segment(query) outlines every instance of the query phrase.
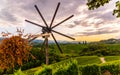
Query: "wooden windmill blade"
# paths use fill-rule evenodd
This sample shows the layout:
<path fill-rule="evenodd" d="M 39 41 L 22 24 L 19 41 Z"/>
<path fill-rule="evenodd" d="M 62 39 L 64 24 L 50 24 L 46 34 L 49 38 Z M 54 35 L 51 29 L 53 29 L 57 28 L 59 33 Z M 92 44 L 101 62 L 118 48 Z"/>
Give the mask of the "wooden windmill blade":
<path fill-rule="evenodd" d="M 34 40 L 39 37 L 48 36 L 49 36 L 49 33 L 44 33 L 46 34 L 42 34 L 36 35 L 31 39 L 28 41 L 30 42 Z"/>
<path fill-rule="evenodd" d="M 69 36 L 62 33 L 58 32 L 54 30 L 51 30 L 54 32 L 58 34 L 68 38 L 74 40 L 76 39 L 74 38 Z"/>
<path fill-rule="evenodd" d="M 63 52 L 57 41 L 54 36 L 52 32 L 51 34 L 52 36 L 60 52 L 63 53 Z"/>
<path fill-rule="evenodd" d="M 57 6 L 53 17 L 51 22 L 50 27 L 50 29 L 52 25 L 56 15 L 60 5 L 60 1 Z"/>
<path fill-rule="evenodd" d="M 46 47 L 45 46 L 46 41 L 45 38 L 41 46 L 41 50 L 42 50 Z"/>
<path fill-rule="evenodd" d="M 48 28 L 47 22 L 45 20 L 37 6 L 36 4 L 35 7 L 37 11 L 41 17 L 43 21 L 47 28 Z"/>
<path fill-rule="evenodd" d="M 28 20 L 25 20 L 25 21 L 37 26 L 41 27 L 45 27 L 41 25 Z"/>
<path fill-rule="evenodd" d="M 29 39 L 29 42 L 31 42 L 37 38 L 39 37 L 35 37 L 31 39 Z"/>
<path fill-rule="evenodd" d="M 70 16 L 57 24 L 52 27 L 52 29 L 66 21 L 74 16 L 75 15 L 72 15 Z"/>

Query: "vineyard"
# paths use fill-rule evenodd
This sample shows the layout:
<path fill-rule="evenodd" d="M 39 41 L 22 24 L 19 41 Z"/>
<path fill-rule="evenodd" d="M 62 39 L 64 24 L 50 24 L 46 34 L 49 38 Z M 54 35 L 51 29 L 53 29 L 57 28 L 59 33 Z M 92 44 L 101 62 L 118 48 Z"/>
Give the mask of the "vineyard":
<path fill-rule="evenodd" d="M 48 66 L 44 66 L 40 67 L 35 70 L 35 68 L 28 71 L 28 70 L 23 72 L 21 71 L 16 72 L 16 74 L 19 73 L 24 73 L 26 75 L 72 75 L 70 74 L 75 75 L 111 75 L 109 74 L 115 75 L 119 75 L 120 73 L 120 60 L 109 62 L 102 64 L 104 63 L 98 64 L 99 63 L 94 64 L 80 65 L 76 59 L 71 59 L 67 60 L 54 64 Z"/>

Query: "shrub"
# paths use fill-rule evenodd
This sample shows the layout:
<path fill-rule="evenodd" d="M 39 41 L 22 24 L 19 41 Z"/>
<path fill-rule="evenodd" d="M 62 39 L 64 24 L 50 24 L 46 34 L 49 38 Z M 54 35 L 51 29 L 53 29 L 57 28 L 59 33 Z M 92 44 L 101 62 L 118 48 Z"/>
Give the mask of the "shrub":
<path fill-rule="evenodd" d="M 80 65 L 79 70 L 82 74 L 83 75 L 100 75 L 100 69 L 98 65 L 84 65 L 86 66 L 81 66 Z"/>
<path fill-rule="evenodd" d="M 17 33 L 19 34 L 15 35 L 8 36 L 12 33 L 7 32 L 9 33 L 2 32 L 4 39 L 1 41 L 0 46 L 0 67 L 3 71 L 3 73 L 6 73 L 6 71 L 10 71 L 13 72 L 13 69 L 14 71 L 16 65 L 22 66 L 23 62 L 24 61 L 28 61 L 28 57 L 30 57 L 34 58 L 34 57 L 30 52 L 31 48 L 32 48 L 29 42 L 29 41 L 28 37 L 30 36 L 26 36 L 26 38 L 22 37 L 24 36 L 23 33 L 24 30 L 18 29 L 17 28 Z"/>
<path fill-rule="evenodd" d="M 36 71 L 34 75 L 52 75 L 52 69 L 50 67 L 44 66 L 45 67 L 41 69 L 37 71 Z"/>
<path fill-rule="evenodd" d="M 105 73 L 105 71 L 106 71 L 112 74 L 113 75 L 118 75 L 119 71 L 119 65 L 115 63 L 111 63 L 113 64 L 110 63 L 109 64 L 105 64 L 100 66 L 101 72 L 101 74 Z"/>
<path fill-rule="evenodd" d="M 102 56 L 109 55 L 110 51 L 109 53 L 109 50 L 105 44 L 90 44 L 85 48 L 84 47 L 80 53 L 79 53 L 81 56 L 85 55 L 83 56 L 88 55 L 95 55 Z"/>
<path fill-rule="evenodd" d="M 56 68 L 56 70 L 54 70 L 53 75 L 78 75 L 78 68 L 77 61 L 75 60 L 70 60 L 66 65 L 62 64 L 58 66 L 60 67 Z"/>
<path fill-rule="evenodd" d="M 24 73 L 23 73 L 20 68 L 19 70 L 18 70 L 13 74 L 16 75 L 28 75 Z"/>
<path fill-rule="evenodd" d="M 0 69 L 0 75 L 2 75 L 2 71 L 4 70 Z"/>
<path fill-rule="evenodd" d="M 82 75 L 103 75 L 107 74 L 110 75 L 108 74 L 117 75 L 120 73 L 120 66 L 119 68 L 120 64 L 119 61 L 117 62 L 113 62 L 102 64 L 93 64 L 91 65 L 79 66 L 79 70 Z"/>
<path fill-rule="evenodd" d="M 67 61 L 69 62 L 64 63 L 60 63 L 48 66 L 45 66 L 41 69 L 37 71 L 36 71 L 34 75 L 78 75 L 78 65 L 76 60 L 70 59 L 72 60 Z"/>

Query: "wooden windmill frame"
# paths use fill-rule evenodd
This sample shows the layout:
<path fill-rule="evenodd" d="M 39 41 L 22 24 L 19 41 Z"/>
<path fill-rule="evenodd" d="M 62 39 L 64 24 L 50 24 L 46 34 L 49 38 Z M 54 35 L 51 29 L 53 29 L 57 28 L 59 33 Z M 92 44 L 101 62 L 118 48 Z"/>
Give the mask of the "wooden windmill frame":
<path fill-rule="evenodd" d="M 43 26 L 34 22 L 27 20 L 25 20 L 25 21 L 40 27 L 42 28 L 42 34 L 46 34 L 48 35 L 44 35 L 43 38 L 45 38 L 43 45 L 44 44 L 45 45 L 46 57 L 46 64 L 47 66 L 49 62 L 48 55 L 49 55 L 48 52 L 48 37 L 51 35 L 55 42 L 57 46 L 61 53 L 63 53 L 63 52 L 58 43 L 54 35 L 53 36 L 53 32 L 63 36 L 69 38 L 73 40 L 74 40 L 76 39 L 67 35 L 54 30 L 52 29 L 58 26 L 69 19 L 73 17 L 75 15 L 72 15 L 65 19 L 61 21 L 53 26 L 53 23 L 55 18 L 60 5 L 60 2 L 59 2 L 54 13 L 53 17 L 49 26 L 48 25 L 40 11 L 37 6 L 37 5 L 34 6 L 42 19 L 45 25 L 46 26 Z M 40 36 L 36 36 L 36 37 L 31 40 L 31 41 L 37 38 L 38 37 Z"/>

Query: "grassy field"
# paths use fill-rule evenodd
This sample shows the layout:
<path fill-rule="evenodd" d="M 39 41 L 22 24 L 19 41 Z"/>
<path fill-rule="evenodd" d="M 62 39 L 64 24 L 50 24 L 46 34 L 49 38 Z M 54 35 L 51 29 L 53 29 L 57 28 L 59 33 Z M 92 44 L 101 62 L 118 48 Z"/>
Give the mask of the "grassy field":
<path fill-rule="evenodd" d="M 87 45 L 81 44 L 60 44 L 60 46 L 62 49 L 64 54 L 78 54 L 83 48 L 87 47 Z M 57 50 L 55 51 L 59 54 L 60 53 L 57 46 L 55 45 L 51 45 L 49 46 L 51 50 L 52 49 Z"/>
<path fill-rule="evenodd" d="M 24 73 L 28 75 L 32 75 L 38 70 L 42 68 L 41 66 L 27 70 L 23 71 Z"/>
<path fill-rule="evenodd" d="M 83 56 L 79 57 L 73 58 L 77 60 L 79 65 L 93 64 L 98 64 L 102 62 L 100 61 L 99 57 L 95 56 Z M 39 67 L 34 68 L 24 71 L 24 73 L 28 73 L 26 74 L 31 75 L 36 71 L 41 68 L 41 66 Z M 69 61 L 69 59 L 65 59 L 67 60 L 64 60 L 60 62 L 54 64 L 50 64 L 54 67 L 52 68 L 57 67 L 54 65 L 59 64 L 63 64 L 68 61 Z"/>
<path fill-rule="evenodd" d="M 75 54 L 78 55 L 81 52 L 81 50 L 83 50 L 84 48 L 87 48 L 88 46 L 92 44 L 60 44 L 61 47 L 62 49 L 64 54 L 73 54 L 74 56 Z M 109 51 L 112 51 L 117 53 L 116 51 L 120 51 L 120 44 L 102 44 L 103 46 L 108 47 L 105 49 Z M 49 45 L 49 48 L 55 50 L 57 54 L 60 54 L 59 50 L 58 49 L 57 46 L 53 44 L 53 45 Z M 116 54 L 119 55 L 120 53 Z M 101 44 L 100 44 L 101 45 Z M 94 46 L 94 45 L 93 46 Z"/>
<path fill-rule="evenodd" d="M 98 56 L 80 56 L 82 57 L 78 57 L 74 58 L 78 61 L 79 66 L 80 65 L 93 64 L 97 64 L 101 63 L 101 62 Z"/>
<path fill-rule="evenodd" d="M 115 61 L 116 60 L 120 60 L 120 56 L 106 56 L 104 57 L 106 61 L 106 62 Z"/>
<path fill-rule="evenodd" d="M 79 65 L 83 65 L 92 64 L 98 64 L 102 63 L 100 59 L 100 57 L 96 56 L 81 56 L 79 57 L 74 57 L 76 58 L 73 58 L 77 60 Z M 113 61 L 120 60 L 120 56 L 105 56 L 106 63 L 107 62 Z M 29 75 L 33 75 L 33 73 L 42 68 L 40 67 L 42 66 L 34 68 L 27 70 L 25 70 L 24 73 L 27 73 Z M 52 68 L 57 67 L 54 65 L 59 64 L 63 64 L 68 61 L 69 61 L 69 59 L 65 59 L 67 60 L 64 60 L 60 62 L 53 64 L 50 65 L 54 67 Z"/>

